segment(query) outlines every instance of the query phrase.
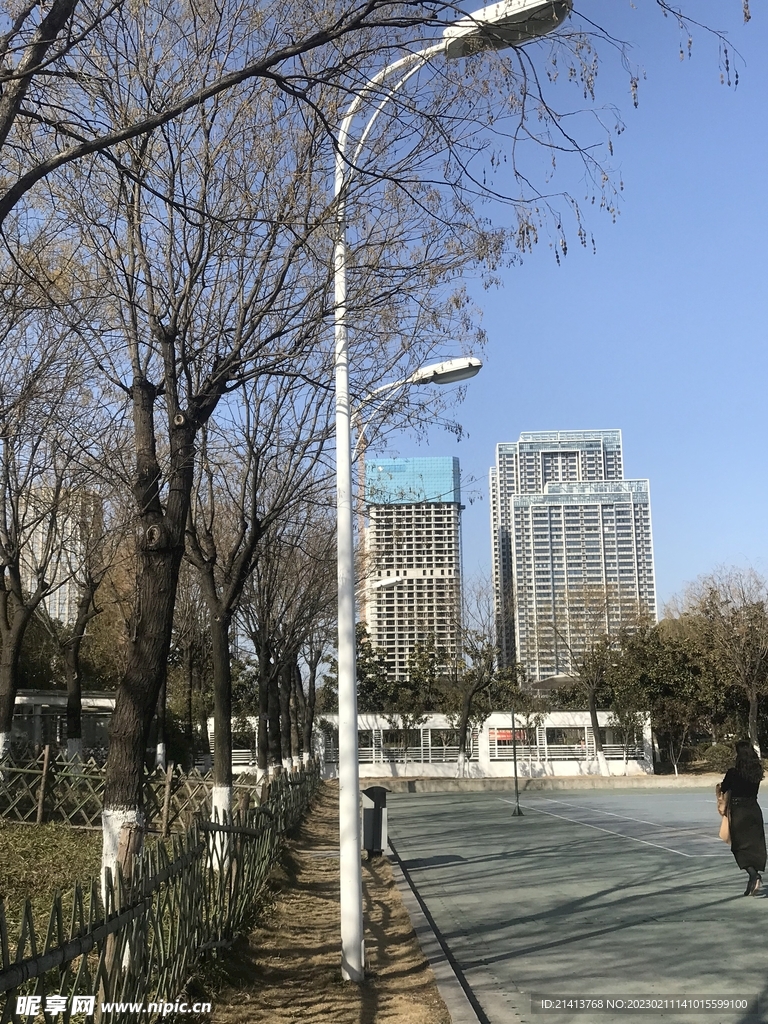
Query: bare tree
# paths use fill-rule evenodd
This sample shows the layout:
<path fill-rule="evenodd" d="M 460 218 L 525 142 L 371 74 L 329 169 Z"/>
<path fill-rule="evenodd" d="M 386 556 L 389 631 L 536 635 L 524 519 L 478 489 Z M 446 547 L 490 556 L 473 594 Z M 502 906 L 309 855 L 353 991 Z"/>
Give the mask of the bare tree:
<path fill-rule="evenodd" d="M 208 717 L 212 707 L 212 665 L 210 632 L 208 628 L 209 617 L 204 597 L 201 593 L 199 575 L 191 564 L 184 562 L 180 570 L 174 616 L 168 686 L 169 705 L 182 723 L 186 746 L 187 768 L 192 769 L 198 753 L 202 758 L 205 771 L 210 770 L 212 765 L 208 731 Z"/>
<path fill-rule="evenodd" d="M 459 745 L 457 771 L 459 778 L 466 774 L 466 746 L 469 727 L 482 722 L 493 709 L 489 700 L 481 707 L 480 699 L 482 695 L 490 695 L 491 691 L 503 688 L 503 681 L 499 671 L 492 585 L 482 578 L 465 580 L 461 622 L 456 625 L 459 638 L 458 656 L 449 671 L 445 686 L 443 702 L 446 712 L 455 720 Z"/>
<path fill-rule="evenodd" d="M 104 516 L 116 511 L 114 497 L 110 502 L 101 488 L 103 481 L 95 480 L 90 488 L 69 496 L 64 509 L 64 530 L 60 542 L 59 575 L 67 581 L 38 607 L 38 619 L 57 647 L 63 664 L 67 691 L 67 755 L 70 761 L 79 762 L 82 758 L 83 745 L 82 728 L 82 675 L 81 652 L 88 626 L 102 610 L 100 596 L 97 604 L 97 595 L 110 572 L 114 570 L 124 548 L 125 526 L 116 520 L 106 525 Z M 76 595 L 76 607 L 63 607 L 56 599 L 64 591 Z"/>
<path fill-rule="evenodd" d="M 84 531 L 89 530 L 95 509 L 92 490 L 93 476 L 72 440 L 89 420 L 95 429 L 98 421 L 84 377 L 82 362 L 50 320 L 44 317 L 32 322 L 22 318 L 6 331 L 0 359 L 0 622 L 0 757 L 8 753 L 18 680 L 19 658 L 24 635 L 37 610 L 57 590 L 71 582 L 81 565 Z M 46 344 L 40 345 L 39 336 L 50 331 Z"/>
<path fill-rule="evenodd" d="M 307 681 L 306 694 L 297 694 L 301 705 L 300 713 L 302 729 L 302 760 L 307 764 L 312 755 L 318 677 L 320 668 L 335 639 L 335 618 L 333 606 L 336 596 L 335 580 L 333 572 L 322 573 L 322 565 L 328 566 L 330 559 L 324 559 L 317 563 L 318 571 L 312 578 L 319 585 L 316 592 L 316 612 L 308 623 L 301 658 L 307 669 Z M 325 586 L 320 582 L 323 574 L 325 579 Z"/>
<path fill-rule="evenodd" d="M 643 615 L 636 595 L 611 584 L 587 583 L 583 587 L 555 595 L 550 607 L 550 619 L 539 608 L 540 624 L 536 642 L 540 657 L 554 668 L 554 672 L 567 676 L 586 699 L 600 772 L 604 775 L 608 773 L 597 712 L 597 697 L 608 685 L 622 634 L 643 624 Z"/>
<path fill-rule="evenodd" d="M 141 829 L 141 765 L 150 721 L 165 679 L 175 597 L 193 486 L 197 439 L 226 395 L 249 378 L 284 369 L 318 342 L 328 317 L 330 248 L 336 222 L 325 195 L 335 147 L 331 126 L 351 94 L 428 28 L 437 36 L 453 8 L 376 2 L 306 9 L 306 4 L 280 3 L 254 12 L 237 0 L 215 8 L 179 5 L 170 18 L 165 7 L 116 3 L 95 10 L 64 0 L 45 15 L 36 4 L 20 10 L 5 37 L 0 142 L 8 159 L 0 206 L 8 244 L 63 304 L 60 279 L 74 277 L 73 318 L 106 380 L 123 393 L 132 420 L 138 569 L 130 654 L 115 708 L 105 796 L 105 864 L 114 863 L 120 827 Z M 471 320 L 459 278 L 471 263 L 493 271 L 509 245 L 528 248 L 552 203 L 531 181 L 530 167 L 516 162 L 520 146 L 567 148 L 583 157 L 594 192 L 609 210 L 614 207 L 611 177 L 603 175 L 590 146 L 578 146 L 546 100 L 532 59 L 521 50 L 502 60 L 478 58 L 469 69 L 447 65 L 430 78 L 428 111 L 404 88 L 377 122 L 346 203 L 358 231 L 351 247 L 349 310 L 359 329 L 352 348 L 360 395 L 391 368 L 404 372 L 460 325 L 467 337 Z M 473 206 L 478 194 L 495 194 L 482 179 L 502 163 L 480 126 L 491 123 L 514 156 L 506 226 L 496 231 Z M 58 262 L 37 258 L 32 243 L 47 245 L 36 218 L 11 215 L 32 189 L 34 204 L 54 203 Z M 590 39 L 578 31 L 564 33 L 559 63 L 572 65 L 574 79 L 590 91 L 595 67 Z M 498 116 L 491 79 L 506 99 L 507 130 Z M 87 271 L 65 258 L 67 246 L 88 256 Z M 533 115 L 553 133 L 529 131 Z"/>
<path fill-rule="evenodd" d="M 273 524 L 295 521 L 325 488 L 320 478 L 322 456 L 331 436 L 330 409 L 326 390 L 304 382 L 317 367 L 296 364 L 292 373 L 278 377 L 269 375 L 248 383 L 231 398 L 217 421 L 211 420 L 201 431 L 200 457 L 187 530 L 187 557 L 199 573 L 201 589 L 208 609 L 213 656 L 214 703 L 214 813 L 231 812 L 232 698 L 230 627 L 247 582 L 262 553 L 262 537 L 267 541 Z M 284 738 L 290 746 L 290 711 L 298 651 L 297 645 L 293 659 L 282 667 L 279 691 Z"/>
<path fill-rule="evenodd" d="M 290 694 L 285 685 L 296 681 L 295 669 L 304 659 L 308 672 L 308 691 L 297 698 L 304 701 L 302 729 L 303 754 L 307 756 L 311 749 L 317 672 L 333 631 L 333 609 L 336 593 L 335 533 L 329 512 L 330 496 L 326 492 L 325 501 L 314 501 L 287 522 L 276 523 L 265 537 L 260 556 L 247 586 L 240 612 L 240 617 L 258 660 L 258 694 L 254 695 L 258 717 L 257 751 L 259 771 L 263 773 L 275 766 L 291 767 L 300 754 L 291 744 L 289 716 Z"/>
<path fill-rule="evenodd" d="M 351 3 L 344 8 L 316 6 L 309 17 L 303 4 L 267 2 L 256 21 L 242 0 L 227 0 L 214 8 L 179 3 L 171 19 L 163 6 L 150 2 L 139 7 L 116 0 L 87 5 L 78 0 L 54 0 L 47 10 L 36 3 L 9 10 L 0 43 L 0 145 L 10 157 L 0 196 L 0 224 L 30 192 L 56 170 L 98 153 L 117 163 L 125 158 L 124 144 L 144 139 L 222 93 L 254 82 L 276 86 L 286 96 L 313 107 L 318 83 L 336 82 L 344 93 L 357 88 L 376 61 L 387 63 L 395 51 L 421 37 L 434 38 L 458 15 L 452 3 L 413 5 L 385 0 Z M 576 146 L 557 114 L 546 105 L 538 73 L 523 56 L 508 60 L 509 94 L 517 96 L 517 136 L 527 140 L 533 136 L 526 123 L 535 112 L 546 120 L 561 153 Z M 623 54 L 623 48 L 590 21 L 562 33 L 561 61 L 588 96 L 594 89 L 596 69 L 592 38 Z M 111 123 L 103 85 L 117 86 L 128 62 L 140 68 L 153 90 L 152 106 L 134 105 L 120 124 Z M 671 10 L 683 26 L 683 16 L 664 0 L 654 0 L 665 13 Z M 586 161 L 596 179 L 596 162 L 587 149 Z M 321 73 L 311 57 L 319 52 Z M 525 90 L 518 88 L 521 75 L 527 81 Z"/>
<path fill-rule="evenodd" d="M 92 295 L 98 312 L 80 329 L 105 377 L 127 397 L 131 413 L 136 464 L 131 480 L 137 511 L 138 569 L 131 649 L 113 720 L 105 802 L 105 858 L 112 860 L 121 823 L 140 819 L 141 767 L 147 732 L 165 676 L 176 587 L 195 474 L 196 444 L 219 406 L 233 401 L 233 391 L 259 378 L 321 371 L 330 347 L 317 344 L 328 318 L 330 249 L 334 227 L 320 173 L 332 159 L 322 132 L 298 118 L 283 118 L 276 134 L 275 96 L 252 91 L 202 107 L 131 151 L 130 169 L 95 166 L 75 172 L 59 201 L 72 208 L 82 244 L 93 256 L 87 275 L 80 272 L 79 289 Z M 426 250 L 403 242 L 405 199 L 400 195 L 395 215 L 375 221 L 353 250 L 359 257 L 350 303 L 359 313 L 361 332 L 355 351 L 359 391 L 368 392 L 378 375 L 390 371 L 403 375 L 441 341 L 451 316 L 465 313 L 445 298 L 444 287 L 470 255 L 455 249 L 455 228 L 438 225 Z M 115 120 L 143 94 L 149 107 L 153 94 L 146 80 L 125 78 L 106 97 Z M 411 230 L 435 213 L 414 202 Z M 376 271 L 391 256 L 391 272 L 378 283 Z M 256 188 L 250 172 L 253 166 L 261 168 Z M 99 183 L 97 200 L 89 193 Z"/>

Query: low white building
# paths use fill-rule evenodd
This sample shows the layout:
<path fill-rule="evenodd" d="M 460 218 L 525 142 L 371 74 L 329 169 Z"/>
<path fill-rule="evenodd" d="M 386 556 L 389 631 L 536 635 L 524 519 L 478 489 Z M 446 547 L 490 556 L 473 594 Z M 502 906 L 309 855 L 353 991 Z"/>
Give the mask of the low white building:
<path fill-rule="evenodd" d="M 45 745 L 50 745 L 55 749 L 66 750 L 67 692 L 62 690 L 46 690 L 22 689 L 17 692 L 12 729 L 12 748 L 18 753 L 33 753 L 36 757 Z M 92 756 L 102 762 L 107 755 L 109 722 L 115 705 L 115 693 L 84 691 L 81 698 L 81 720 L 84 755 L 86 759 Z"/>
<path fill-rule="evenodd" d="M 480 778 L 513 777 L 516 759 L 518 777 L 600 775 L 589 713 L 585 711 L 556 711 L 529 722 L 524 714 L 515 715 L 514 732 L 511 713 L 493 712 L 479 728 L 472 729 L 467 749 L 466 776 Z M 458 738 L 455 728 L 444 715 L 432 715 L 406 736 L 383 715 L 362 714 L 358 718 L 360 777 L 455 777 L 458 770 Z M 622 743 L 609 711 L 599 711 L 598 716 L 607 766 L 611 775 L 653 774 L 652 738 L 649 714 L 631 744 Z M 338 716 L 325 714 L 318 719 L 315 730 L 315 752 L 325 767 L 325 777 L 335 777 L 338 770 Z"/>

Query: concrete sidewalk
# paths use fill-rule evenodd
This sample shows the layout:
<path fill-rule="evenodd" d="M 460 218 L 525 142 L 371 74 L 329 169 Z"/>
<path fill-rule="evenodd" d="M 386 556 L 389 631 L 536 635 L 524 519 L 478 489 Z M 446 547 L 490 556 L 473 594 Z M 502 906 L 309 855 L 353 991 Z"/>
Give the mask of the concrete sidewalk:
<path fill-rule="evenodd" d="M 667 775 L 621 776 L 603 777 L 596 775 L 526 778 L 518 777 L 519 793 L 553 790 L 571 791 L 575 790 L 670 789 L 714 789 L 716 783 L 722 781 L 723 774 L 707 773 L 698 775 L 682 775 L 678 777 Z M 427 777 L 403 778 L 381 777 L 362 780 L 362 787 L 377 785 L 382 786 L 392 793 L 471 793 L 486 792 L 507 793 L 514 788 L 514 780 L 509 778 L 445 778 Z"/>

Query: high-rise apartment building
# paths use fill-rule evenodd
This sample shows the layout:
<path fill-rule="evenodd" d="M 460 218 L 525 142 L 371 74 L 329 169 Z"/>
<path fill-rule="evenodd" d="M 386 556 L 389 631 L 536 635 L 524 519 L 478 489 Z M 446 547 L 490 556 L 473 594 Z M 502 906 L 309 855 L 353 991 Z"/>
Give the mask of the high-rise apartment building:
<path fill-rule="evenodd" d="M 459 654 L 461 575 L 461 549 L 460 526 L 461 503 L 459 461 L 456 457 L 390 458 L 367 462 L 365 476 L 368 523 L 365 539 L 364 579 L 362 588 L 361 617 L 367 624 L 372 643 L 385 652 L 388 670 L 394 679 L 407 678 L 411 657 L 416 646 L 434 640 L 437 650 L 444 652 L 446 662 Z"/>
<path fill-rule="evenodd" d="M 519 663 L 531 683 L 571 671 L 574 658 L 597 633 L 609 633 L 642 620 L 656 621 L 656 610 L 649 481 L 624 479 L 620 430 L 524 432 L 518 442 L 497 445 L 496 465 L 490 471 L 491 518 L 497 629 L 503 664 Z"/>
<path fill-rule="evenodd" d="M 76 490 L 56 493 L 50 488 L 40 487 L 34 489 L 22 510 L 24 541 L 21 553 L 22 584 L 28 593 L 34 593 L 41 575 L 47 582 L 49 592 L 41 601 L 51 618 L 70 626 L 76 621 L 81 593 L 80 580 L 87 562 L 93 559 L 103 534 L 103 501 L 100 495 L 88 490 Z"/>

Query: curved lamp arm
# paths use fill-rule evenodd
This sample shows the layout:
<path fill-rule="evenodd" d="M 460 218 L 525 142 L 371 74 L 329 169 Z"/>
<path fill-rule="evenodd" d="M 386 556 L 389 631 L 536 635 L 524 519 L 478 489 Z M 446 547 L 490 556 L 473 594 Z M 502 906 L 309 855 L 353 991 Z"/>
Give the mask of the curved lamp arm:
<path fill-rule="evenodd" d="M 334 316 L 335 334 L 338 578 L 339 788 L 342 978 L 358 982 L 363 981 L 364 970 L 358 752 L 355 646 L 354 541 L 352 498 L 352 456 L 349 390 L 349 362 L 346 301 L 346 246 L 345 185 L 374 123 L 387 101 L 437 52 L 453 58 L 481 50 L 518 44 L 554 29 L 570 11 L 572 0 L 502 0 L 468 16 L 445 29 L 442 40 L 396 60 L 376 74 L 353 99 L 340 126 L 335 162 L 336 239 L 334 249 Z M 389 76 L 401 72 L 400 80 L 386 91 L 367 123 L 355 152 L 355 161 L 347 163 L 346 154 L 350 125 L 361 105 Z M 418 383 L 438 377 L 425 377 L 416 372 L 407 382 Z"/>

